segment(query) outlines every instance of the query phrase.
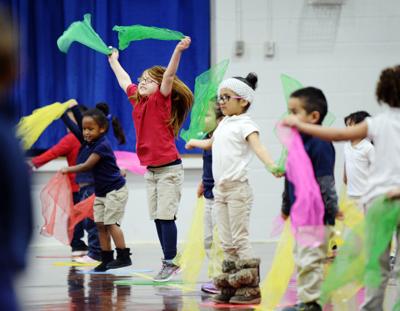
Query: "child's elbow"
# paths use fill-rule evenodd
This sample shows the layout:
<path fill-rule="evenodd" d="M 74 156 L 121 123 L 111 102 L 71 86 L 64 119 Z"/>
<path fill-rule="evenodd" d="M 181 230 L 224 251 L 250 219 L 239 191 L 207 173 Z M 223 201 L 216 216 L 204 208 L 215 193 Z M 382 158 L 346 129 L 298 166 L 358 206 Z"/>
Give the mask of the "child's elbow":
<path fill-rule="evenodd" d="M 163 81 L 168 82 L 173 82 L 175 75 L 175 74 L 171 72 L 165 71 L 163 75 Z"/>
<path fill-rule="evenodd" d="M 338 132 L 334 135 L 333 134 L 332 141 L 340 141 L 349 140 L 348 135 L 345 134 L 347 133 L 344 133 L 340 131 Z"/>

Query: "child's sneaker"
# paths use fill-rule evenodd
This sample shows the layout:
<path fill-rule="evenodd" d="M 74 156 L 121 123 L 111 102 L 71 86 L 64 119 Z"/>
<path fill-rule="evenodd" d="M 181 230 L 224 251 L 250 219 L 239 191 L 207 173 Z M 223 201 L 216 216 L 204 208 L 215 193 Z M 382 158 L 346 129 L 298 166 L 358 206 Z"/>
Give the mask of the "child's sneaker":
<path fill-rule="evenodd" d="M 212 281 L 205 283 L 201 286 L 201 290 L 206 293 L 215 294 L 219 294 L 220 292 L 221 291 L 217 289 Z"/>
<path fill-rule="evenodd" d="M 88 251 L 88 248 L 85 244 L 85 246 L 77 248 L 73 248 L 72 251 L 71 255 L 74 259 L 74 257 L 79 257 L 87 255 Z"/>
<path fill-rule="evenodd" d="M 110 251 L 101 251 L 101 258 L 102 256 L 101 263 L 93 269 L 96 272 L 103 272 L 107 271 L 107 264 L 113 261 L 113 255 L 114 251 L 112 250 Z"/>
<path fill-rule="evenodd" d="M 91 263 L 99 263 L 99 261 L 94 259 L 91 257 L 87 255 L 84 256 L 75 258 L 75 260 L 74 261 L 78 263 L 84 263 L 82 264 Z"/>
<path fill-rule="evenodd" d="M 282 311 L 322 311 L 322 309 L 320 305 L 314 301 L 306 303 L 300 303 L 289 307 L 285 307 Z"/>
<path fill-rule="evenodd" d="M 116 248 L 117 254 L 117 258 L 107 264 L 107 269 L 115 269 L 124 267 L 132 265 L 132 262 L 130 257 L 131 253 L 130 252 L 130 248 L 126 248 L 122 249 Z"/>
<path fill-rule="evenodd" d="M 179 266 L 176 265 L 171 262 L 165 261 L 167 260 L 162 260 L 163 265 L 160 271 L 153 279 L 154 281 L 159 282 L 166 282 L 170 280 L 173 276 L 175 274 L 179 272 L 180 270 Z"/>

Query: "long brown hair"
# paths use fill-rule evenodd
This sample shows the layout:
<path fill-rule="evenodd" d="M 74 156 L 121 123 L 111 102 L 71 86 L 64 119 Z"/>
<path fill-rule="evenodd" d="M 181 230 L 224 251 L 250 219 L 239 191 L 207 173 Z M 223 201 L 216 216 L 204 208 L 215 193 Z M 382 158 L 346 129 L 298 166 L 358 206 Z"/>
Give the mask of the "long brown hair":
<path fill-rule="evenodd" d="M 168 125 L 172 126 L 175 136 L 177 136 L 181 127 L 187 116 L 192 106 L 194 98 L 193 94 L 189 88 L 175 75 L 172 87 L 171 99 L 172 101 L 171 113 L 171 117 L 168 121 Z M 165 72 L 166 68 L 161 66 L 154 66 L 144 71 L 160 85 L 162 81 L 164 72 Z M 131 97 L 136 101 L 134 102 L 139 102 L 142 97 L 137 90 L 136 93 Z"/>

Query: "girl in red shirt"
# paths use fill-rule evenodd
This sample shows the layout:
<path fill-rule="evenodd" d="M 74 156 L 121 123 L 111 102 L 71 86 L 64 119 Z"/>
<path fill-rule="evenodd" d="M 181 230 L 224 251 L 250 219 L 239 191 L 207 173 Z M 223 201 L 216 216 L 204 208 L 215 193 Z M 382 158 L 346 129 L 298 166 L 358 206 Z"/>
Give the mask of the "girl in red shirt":
<path fill-rule="evenodd" d="M 109 58 L 109 62 L 121 88 L 125 91 L 133 107 L 133 117 L 136 134 L 136 151 L 142 165 L 146 165 L 148 170 L 145 176 L 147 189 L 150 218 L 155 221 L 157 232 L 164 256 L 161 270 L 153 280 L 162 282 L 169 280 L 180 268 L 173 263 L 177 250 L 177 231 L 175 221 L 181 194 L 183 179 L 183 170 L 180 156 L 175 144 L 175 138 L 193 103 L 193 95 L 190 90 L 176 75 L 182 52 L 189 47 L 191 41 L 189 37 L 185 37 L 177 45 L 171 57 L 168 67 L 154 66 L 144 71 L 138 80 L 139 84 L 133 84 L 129 75 L 122 67 L 118 60 L 118 50 L 114 49 Z"/>

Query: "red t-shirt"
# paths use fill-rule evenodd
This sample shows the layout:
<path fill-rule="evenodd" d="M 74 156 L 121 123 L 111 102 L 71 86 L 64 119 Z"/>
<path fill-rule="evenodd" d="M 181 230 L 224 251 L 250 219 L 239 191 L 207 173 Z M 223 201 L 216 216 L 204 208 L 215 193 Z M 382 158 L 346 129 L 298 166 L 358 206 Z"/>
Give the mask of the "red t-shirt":
<path fill-rule="evenodd" d="M 77 138 L 71 133 L 68 133 L 55 145 L 42 154 L 33 158 L 31 163 L 37 168 L 38 168 L 51 161 L 61 156 L 66 156 L 69 167 L 76 165 L 77 155 L 78 155 L 81 144 Z M 75 180 L 75 173 L 67 173 L 71 184 L 72 191 L 75 192 L 79 191 L 79 187 Z"/>
<path fill-rule="evenodd" d="M 136 151 L 142 166 L 159 166 L 170 163 L 180 158 L 178 151 L 175 144 L 175 140 L 173 128 L 168 123 L 171 117 L 171 94 L 166 97 L 159 90 L 147 97 L 143 98 L 137 103 L 131 98 L 137 91 L 137 85 L 132 84 L 127 87 L 126 93 L 133 107 L 132 115 L 136 132 Z"/>

